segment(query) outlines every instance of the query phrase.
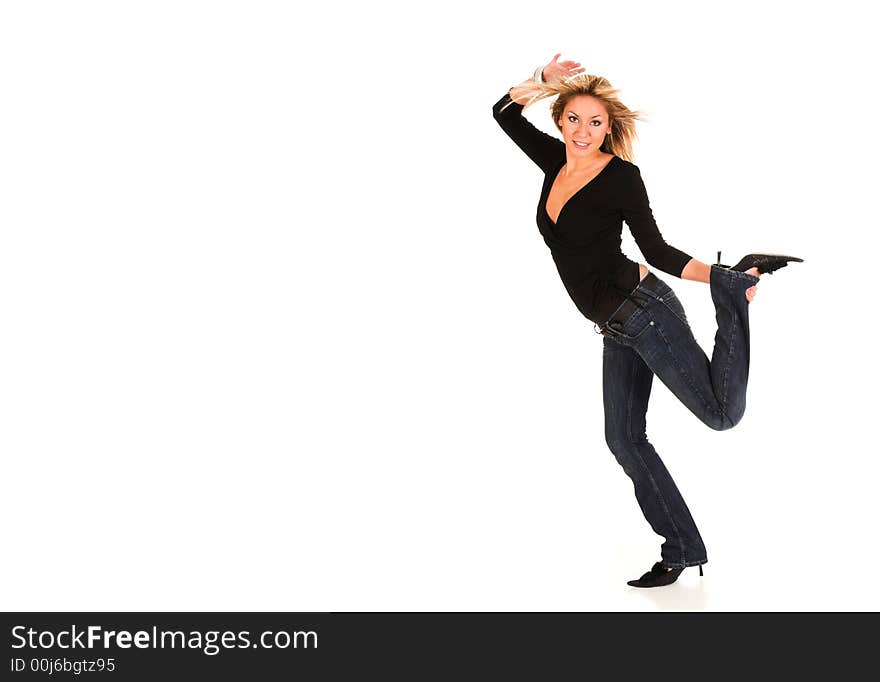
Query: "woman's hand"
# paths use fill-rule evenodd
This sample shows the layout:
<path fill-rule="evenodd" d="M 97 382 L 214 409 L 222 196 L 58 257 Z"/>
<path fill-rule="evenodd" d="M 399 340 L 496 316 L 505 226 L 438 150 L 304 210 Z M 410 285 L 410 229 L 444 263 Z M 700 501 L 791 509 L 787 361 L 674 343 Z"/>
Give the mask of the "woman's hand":
<path fill-rule="evenodd" d="M 756 295 L 757 291 L 756 286 L 752 286 L 746 290 L 746 294 L 747 302 L 750 304 Z M 759 278 L 761 277 L 761 274 L 757 267 L 753 267 L 745 271 L 746 273 Z"/>
<path fill-rule="evenodd" d="M 561 53 L 557 53 L 553 58 L 552 61 L 543 68 L 542 72 L 542 76 L 545 82 L 549 82 L 567 76 L 572 76 L 585 71 L 585 68 L 580 68 L 580 63 L 568 60 L 561 62 L 556 62 Z"/>

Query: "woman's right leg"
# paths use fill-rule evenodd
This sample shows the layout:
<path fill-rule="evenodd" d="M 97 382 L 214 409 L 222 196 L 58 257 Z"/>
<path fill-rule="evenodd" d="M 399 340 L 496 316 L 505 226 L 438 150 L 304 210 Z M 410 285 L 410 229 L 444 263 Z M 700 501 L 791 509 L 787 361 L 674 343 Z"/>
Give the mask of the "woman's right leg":
<path fill-rule="evenodd" d="M 605 436 L 608 447 L 633 483 L 637 500 L 647 521 L 656 533 L 666 539 L 661 546 L 661 562 L 668 568 L 681 568 L 707 562 L 706 549 L 690 512 L 672 477 L 646 435 L 646 416 L 653 378 L 653 373 L 638 354 L 632 349 L 606 337 L 603 350 L 603 400 L 605 416 Z"/>

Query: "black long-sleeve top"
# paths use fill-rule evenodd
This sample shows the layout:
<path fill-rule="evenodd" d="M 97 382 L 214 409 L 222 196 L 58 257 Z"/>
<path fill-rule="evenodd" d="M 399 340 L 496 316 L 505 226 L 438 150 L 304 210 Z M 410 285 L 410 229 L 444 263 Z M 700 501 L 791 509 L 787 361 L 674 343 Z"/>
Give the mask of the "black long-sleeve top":
<path fill-rule="evenodd" d="M 649 264 L 678 278 L 691 257 L 666 243 L 655 222 L 638 166 L 617 156 L 613 157 L 597 176 L 566 201 L 554 225 L 546 210 L 546 201 L 554 181 L 566 161 L 565 142 L 536 129 L 522 114 L 523 106 L 511 100 L 508 92 L 493 107 L 493 116 L 505 132 L 545 173 L 536 216 L 539 230 L 550 250 L 563 284 L 580 312 L 593 322 L 603 325 L 639 282 L 639 264 L 625 257 L 621 250 L 622 224 L 625 220 L 637 244 Z"/>

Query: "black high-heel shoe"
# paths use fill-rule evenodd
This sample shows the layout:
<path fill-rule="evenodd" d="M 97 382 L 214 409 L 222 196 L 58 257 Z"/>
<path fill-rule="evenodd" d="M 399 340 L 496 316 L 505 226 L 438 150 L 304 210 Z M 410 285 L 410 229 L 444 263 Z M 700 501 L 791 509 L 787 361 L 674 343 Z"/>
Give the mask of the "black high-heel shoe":
<path fill-rule="evenodd" d="M 627 581 L 628 585 L 636 587 L 655 587 L 668 585 L 675 582 L 685 568 L 664 568 L 661 562 L 657 562 L 653 565 L 652 569 L 644 574 L 638 579 Z M 702 565 L 700 563 L 699 568 L 700 575 L 703 575 Z"/>
<path fill-rule="evenodd" d="M 730 266 L 721 264 L 721 251 L 718 251 L 718 260 L 717 265 L 742 272 L 744 272 L 753 267 L 757 267 L 760 274 L 771 274 L 776 270 L 780 269 L 787 266 L 789 262 L 803 262 L 803 259 L 795 257 L 777 254 L 749 254 L 744 257 L 734 266 Z"/>

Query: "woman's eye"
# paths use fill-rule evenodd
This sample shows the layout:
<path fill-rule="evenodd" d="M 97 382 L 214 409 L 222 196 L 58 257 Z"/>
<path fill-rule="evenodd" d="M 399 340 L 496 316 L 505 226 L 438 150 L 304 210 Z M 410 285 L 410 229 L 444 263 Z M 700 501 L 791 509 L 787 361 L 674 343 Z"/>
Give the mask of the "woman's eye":
<path fill-rule="evenodd" d="M 576 124 L 578 120 L 574 117 L 570 116 L 568 120 L 571 124 Z M 601 121 L 599 120 L 594 120 L 589 123 L 599 126 L 601 125 Z"/>

